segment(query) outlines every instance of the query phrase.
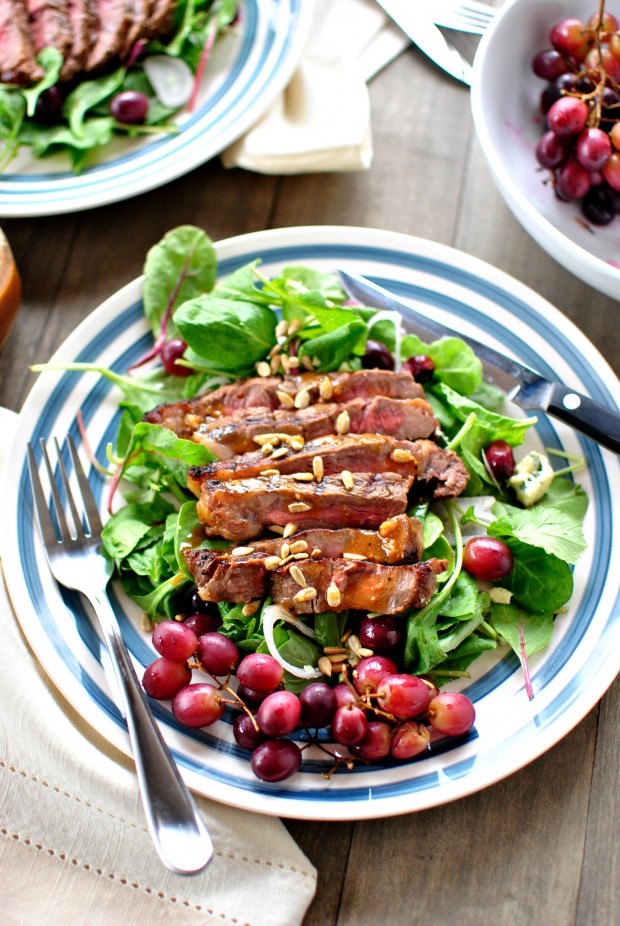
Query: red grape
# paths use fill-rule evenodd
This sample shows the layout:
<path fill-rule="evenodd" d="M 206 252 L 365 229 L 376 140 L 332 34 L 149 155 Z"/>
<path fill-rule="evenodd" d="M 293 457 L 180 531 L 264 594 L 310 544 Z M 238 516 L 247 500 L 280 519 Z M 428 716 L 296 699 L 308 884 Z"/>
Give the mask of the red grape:
<path fill-rule="evenodd" d="M 297 695 L 287 690 L 280 690 L 269 693 L 257 710 L 256 719 L 262 731 L 269 737 L 280 737 L 292 732 L 299 723 L 301 712 L 301 704 Z"/>
<path fill-rule="evenodd" d="M 372 649 L 375 653 L 388 654 L 397 650 L 401 642 L 403 633 L 400 622 L 392 616 L 386 615 L 374 618 L 361 618 L 358 634 L 362 646 Z"/>
<path fill-rule="evenodd" d="M 463 567 L 471 575 L 477 578 L 489 581 L 497 581 L 505 578 L 513 568 L 514 558 L 511 550 L 505 543 L 497 538 L 485 536 L 481 536 L 468 539 L 463 552 Z"/>
<path fill-rule="evenodd" d="M 608 134 L 599 128 L 585 128 L 578 137 L 576 147 L 576 156 L 578 160 L 585 169 L 591 172 L 602 168 L 608 160 L 612 152 L 612 145 Z"/>
<path fill-rule="evenodd" d="M 227 676 L 236 666 L 239 660 L 239 652 L 235 642 L 217 631 L 204 634 L 198 638 L 196 651 L 198 659 L 206 671 L 215 676 Z"/>
<path fill-rule="evenodd" d="M 589 112 L 586 103 L 576 97 L 564 96 L 552 104 L 547 114 L 548 126 L 556 135 L 567 136 L 579 134 L 585 127 Z"/>
<path fill-rule="evenodd" d="M 338 708 L 333 717 L 331 725 L 331 733 L 333 738 L 337 743 L 349 747 L 353 746 L 361 742 L 364 738 L 368 729 L 368 721 L 364 710 L 353 704 Z"/>
<path fill-rule="evenodd" d="M 259 692 L 269 692 L 275 690 L 281 682 L 283 675 L 283 668 L 277 660 L 268 654 L 252 653 L 245 656 L 238 665 L 236 673 L 239 683 Z"/>
<path fill-rule="evenodd" d="M 186 664 L 161 656 L 148 666 L 143 675 L 142 684 L 147 694 L 154 699 L 162 700 L 172 698 L 177 692 L 190 683 L 191 679 L 191 671 Z"/>
<path fill-rule="evenodd" d="M 254 773 L 259 779 L 269 782 L 276 782 L 289 777 L 296 773 L 301 765 L 301 751 L 296 743 L 283 739 L 268 740 L 257 747 L 254 751 L 251 758 L 251 766 Z"/>
<path fill-rule="evenodd" d="M 366 692 L 375 692 L 383 678 L 387 675 L 397 673 L 397 667 L 393 660 L 386 656 L 378 655 L 365 657 L 359 662 L 354 672 L 354 683 L 357 690 L 362 694 Z"/>
<path fill-rule="evenodd" d="M 515 463 L 512 448 L 505 440 L 497 439 L 489 444 L 484 451 L 484 455 L 488 466 L 495 479 L 499 482 L 507 479 L 513 474 Z"/>
<path fill-rule="evenodd" d="M 393 734 L 390 753 L 393 758 L 400 760 L 407 760 L 427 750 L 430 742 L 430 735 L 428 729 L 423 725 L 411 721 L 407 721 L 398 725 Z"/>
<path fill-rule="evenodd" d="M 550 32 L 550 42 L 554 49 L 573 58 L 578 61 L 583 61 L 592 45 L 592 34 L 588 33 L 583 22 L 575 18 L 566 18 L 553 26 Z"/>
<path fill-rule="evenodd" d="M 431 693 L 427 685 L 418 677 L 403 672 L 383 677 L 378 690 L 378 703 L 381 708 L 399 718 L 408 719 L 423 713 L 428 707 L 431 697 Z"/>
<path fill-rule="evenodd" d="M 187 616 L 183 622 L 185 626 L 189 627 L 195 634 L 197 638 L 206 633 L 216 631 L 222 624 L 221 618 L 217 615 L 198 612 Z"/>
<path fill-rule="evenodd" d="M 233 726 L 233 735 L 236 741 L 241 747 L 249 750 L 253 750 L 267 739 L 261 729 L 256 729 L 252 718 L 247 713 L 243 712 L 234 719 Z"/>
<path fill-rule="evenodd" d="M 193 368 L 177 363 L 183 356 L 188 345 L 181 339 L 172 339 L 162 345 L 160 353 L 160 359 L 165 370 L 169 375 L 180 376 L 187 376 L 193 373 Z"/>
<path fill-rule="evenodd" d="M 535 55 L 532 62 L 532 71 L 540 78 L 551 82 L 568 70 L 566 58 L 555 49 L 544 49 Z"/>
<path fill-rule="evenodd" d="M 383 343 L 373 340 L 367 340 L 365 352 L 361 359 L 362 366 L 367 369 L 377 369 L 394 370 L 395 363 L 393 355 L 390 351 Z"/>
<path fill-rule="evenodd" d="M 301 720 L 307 727 L 319 728 L 327 726 L 331 721 L 338 706 L 337 697 L 332 687 L 322 682 L 316 682 L 309 685 L 300 692 L 299 699 L 301 706 Z"/>
<path fill-rule="evenodd" d="M 171 704 L 173 714 L 178 721 L 186 726 L 195 728 L 209 726 L 218 720 L 224 712 L 224 700 L 219 689 L 208 683 L 195 683 L 182 688 L 174 697 Z"/>
<path fill-rule="evenodd" d="M 562 199 L 568 201 L 581 199 L 589 190 L 591 183 L 590 173 L 576 160 L 571 159 L 564 165 L 559 168 L 556 177 L 555 189 L 558 196 Z"/>
<path fill-rule="evenodd" d="M 475 719 L 475 708 L 471 700 L 461 693 L 455 692 L 443 692 L 432 699 L 428 709 L 428 718 L 433 728 L 439 732 L 451 736 L 463 735 L 472 727 Z"/>
<path fill-rule="evenodd" d="M 392 731 L 387 723 L 380 721 L 371 721 L 368 725 L 368 729 L 364 738 L 359 744 L 353 747 L 354 754 L 361 758 L 370 761 L 375 761 L 386 757 L 389 755 L 392 743 Z"/>
<path fill-rule="evenodd" d="M 163 621 L 155 627 L 152 636 L 152 642 L 154 647 L 160 655 L 181 662 L 185 662 L 193 656 L 197 645 L 197 637 L 193 630 L 184 623 L 173 621 Z"/>
<path fill-rule="evenodd" d="M 567 139 L 551 131 L 548 131 L 542 135 L 535 150 L 536 157 L 540 165 L 547 169 L 552 169 L 560 165 L 566 158 L 570 150 L 570 144 Z"/>
<path fill-rule="evenodd" d="M 112 99 L 109 107 L 111 116 L 118 122 L 125 124 L 138 124 L 143 123 L 147 115 L 149 106 L 149 101 L 145 94 L 138 91 L 126 90 L 115 95 Z"/>
<path fill-rule="evenodd" d="M 343 707 L 356 701 L 356 696 L 349 686 L 344 683 L 338 683 L 333 689 L 336 700 L 337 707 Z"/>
<path fill-rule="evenodd" d="M 415 381 L 421 383 L 429 381 L 433 376 L 435 369 L 435 363 L 428 355 L 414 355 L 403 362 L 401 369 L 411 373 Z"/>

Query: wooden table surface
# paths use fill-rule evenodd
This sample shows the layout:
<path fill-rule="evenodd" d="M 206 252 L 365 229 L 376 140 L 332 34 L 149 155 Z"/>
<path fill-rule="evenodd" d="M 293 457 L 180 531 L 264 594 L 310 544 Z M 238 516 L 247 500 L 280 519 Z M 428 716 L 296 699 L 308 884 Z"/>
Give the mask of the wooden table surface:
<path fill-rule="evenodd" d="M 28 364 L 46 360 L 75 326 L 105 298 L 140 274 L 147 249 L 172 227 L 189 222 L 203 227 L 214 240 L 263 229 L 314 224 L 351 225 L 390 229 L 448 244 L 494 264 L 546 297 L 579 326 L 616 369 L 620 363 L 620 328 L 617 303 L 577 280 L 538 248 L 512 217 L 495 190 L 474 133 L 467 89 L 434 68 L 417 50 L 409 49 L 373 80 L 370 86 L 375 154 L 371 169 L 360 173 L 273 177 L 222 168 L 216 159 L 163 188 L 111 206 L 64 216 L 2 221 L 24 281 L 23 307 L 10 337 L 0 352 L 0 405 L 18 410 L 33 382 Z M 287 827 L 319 871 L 318 891 L 303 926 L 377 926 L 431 923 L 435 926 L 608 926 L 620 922 L 620 856 L 618 834 L 620 743 L 620 686 L 616 683 L 594 710 L 560 743 L 528 767 L 482 792 L 439 808 L 400 817 L 367 822 L 287 822 Z"/>

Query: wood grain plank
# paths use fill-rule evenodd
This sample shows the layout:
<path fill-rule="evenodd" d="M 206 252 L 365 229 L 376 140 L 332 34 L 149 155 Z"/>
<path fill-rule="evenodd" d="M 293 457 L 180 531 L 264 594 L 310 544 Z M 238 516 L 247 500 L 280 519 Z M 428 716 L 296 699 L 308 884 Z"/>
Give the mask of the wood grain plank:
<path fill-rule="evenodd" d="M 418 926 L 429 923 L 439 926 L 478 926 L 482 923 L 503 926 L 565 926 L 573 925 L 589 799 L 595 712 L 558 746 L 519 773 L 473 796 L 417 814 L 356 824 L 338 926 L 369 926 L 380 922 Z"/>
<path fill-rule="evenodd" d="M 318 886 L 316 895 L 305 916 L 303 926 L 335 926 L 339 921 L 338 911 L 345 878 L 352 876 L 347 869 L 351 843 L 353 836 L 354 824 L 345 822 L 333 823 L 323 821 L 317 822 L 286 820 L 284 822 L 289 832 L 306 854 L 310 861 L 316 866 L 318 875 Z"/>

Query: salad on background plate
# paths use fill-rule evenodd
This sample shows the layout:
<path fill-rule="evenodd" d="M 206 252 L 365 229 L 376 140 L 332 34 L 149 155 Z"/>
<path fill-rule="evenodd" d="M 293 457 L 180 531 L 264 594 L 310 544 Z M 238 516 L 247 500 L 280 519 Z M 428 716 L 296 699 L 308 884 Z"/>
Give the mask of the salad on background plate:
<path fill-rule="evenodd" d="M 444 693 L 462 696 L 475 706 L 475 725 L 457 739 L 441 739 L 407 761 L 360 761 L 326 779 L 325 735 L 308 741 L 297 727 L 288 739 L 303 742 L 301 770 L 281 784 L 254 777 L 233 729 L 237 712 L 228 707 L 212 725 L 189 729 L 167 701 L 153 702 L 178 762 L 190 785 L 219 799 L 271 813 L 308 817 L 343 815 L 374 816 L 417 809 L 457 797 L 502 777 L 539 754 L 580 719 L 614 678 L 618 664 L 602 641 L 615 628 L 615 593 L 602 584 L 599 567 L 618 540 L 606 489 L 617 476 L 615 458 L 559 425 L 519 417 L 482 380 L 476 359 L 461 341 L 424 345 L 400 328 L 400 320 L 349 304 L 333 270 L 353 267 L 467 334 L 486 336 L 528 363 L 561 379 L 571 355 L 533 355 L 555 317 L 553 308 L 496 271 L 452 250 L 390 233 L 353 229 L 291 229 L 234 239 L 215 248 L 197 228 L 175 230 L 149 252 L 144 277 L 101 309 L 110 318 L 91 344 L 68 345 L 53 358 L 26 408 L 29 439 L 64 428 L 93 448 L 100 469 L 123 468 L 106 485 L 91 471 L 101 502 L 116 512 L 106 526 L 106 549 L 116 560 L 122 582 L 112 588 L 128 644 L 141 672 L 158 656 L 139 624 L 143 612 L 162 627 L 187 612 L 196 578 L 183 569 L 183 537 L 208 557 L 253 556 L 252 538 L 199 536 L 195 501 L 185 487 L 187 465 L 214 466 L 213 447 L 149 420 L 153 407 L 220 393 L 231 380 L 254 379 L 268 383 L 279 361 L 330 383 L 393 363 L 397 371 L 424 357 L 432 368 L 423 389 L 438 422 L 441 453 L 458 454 L 467 469 L 467 487 L 451 499 L 419 499 L 406 511 L 422 525 L 422 557 L 442 562 L 430 598 L 414 609 L 396 610 L 404 638 L 396 660 L 401 674 L 424 679 Z M 102 680 L 98 640 L 73 599 L 63 628 L 49 626 L 48 596 L 60 594 L 35 562 L 25 583 L 15 579 L 16 610 L 41 659 L 71 701 L 118 743 L 123 733 Z M 360 635 L 360 618 L 381 623 L 382 614 L 360 615 L 359 600 L 347 611 L 331 596 L 332 610 L 294 618 L 312 627 L 314 640 L 272 611 L 273 600 L 210 603 L 204 610 L 218 613 L 222 631 L 244 656 L 258 650 L 286 666 L 285 688 L 294 693 L 329 675 L 318 664 L 349 634 Z M 579 335 L 578 385 L 603 402 L 613 397 L 613 383 L 591 346 Z M 480 571 L 467 552 L 482 533 L 509 552 L 511 568 L 496 577 Z M 18 549 L 37 548 L 28 511 L 17 519 Z M 492 445 L 517 459 L 512 486 Z M 579 457 L 584 465 L 573 482 L 572 466 Z M 121 504 L 121 484 L 129 497 Z M 84 428 L 75 422 L 79 407 Z"/>
<path fill-rule="evenodd" d="M 47 215 L 75 211 L 122 200 L 166 183 L 212 158 L 247 131 L 262 115 L 287 84 L 302 53 L 310 25 L 312 7 L 295 0 L 180 0 L 157 5 L 164 14 L 163 24 L 140 32 L 123 30 L 112 21 L 79 69 L 65 78 L 65 69 L 73 63 L 74 51 L 44 46 L 26 68 L 20 51 L 18 65 L 0 64 L 0 214 L 7 216 Z M 111 12 L 120 17 L 121 6 Z"/>

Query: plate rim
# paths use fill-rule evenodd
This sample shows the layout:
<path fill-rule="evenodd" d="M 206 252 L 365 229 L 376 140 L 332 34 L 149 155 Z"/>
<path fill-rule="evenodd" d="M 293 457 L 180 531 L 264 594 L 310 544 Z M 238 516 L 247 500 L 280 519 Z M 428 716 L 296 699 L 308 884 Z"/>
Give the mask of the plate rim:
<path fill-rule="evenodd" d="M 616 403 L 620 394 L 612 369 L 585 335 L 556 308 L 508 274 L 481 260 L 449 246 L 397 232 L 348 226 L 302 226 L 294 228 L 273 229 L 227 238 L 215 243 L 219 264 L 224 260 L 242 256 L 245 260 L 249 251 L 266 251 L 284 241 L 287 246 L 326 241 L 329 248 L 340 242 L 348 245 L 367 244 L 387 250 L 392 247 L 418 255 L 425 252 L 456 264 L 475 275 L 483 271 L 491 274 L 500 284 L 507 284 L 532 300 L 536 312 L 542 305 L 556 321 L 560 320 L 572 333 L 577 333 L 588 354 L 598 360 L 597 373 L 603 372 L 617 393 Z M 537 758 L 558 742 L 586 716 L 613 682 L 617 673 L 608 662 L 609 671 L 604 679 L 600 675 L 596 686 L 589 686 L 589 704 L 586 708 L 554 722 L 552 738 L 538 736 L 535 750 L 529 750 L 522 762 L 514 762 L 499 775 L 491 762 L 485 774 L 469 780 L 460 778 L 425 793 L 426 800 L 419 806 L 402 806 L 402 797 L 385 797 L 364 807 L 364 814 L 358 814 L 359 806 L 352 802 L 346 815 L 352 819 L 371 819 L 429 808 L 476 792 L 514 773 Z M 302 808 L 290 801 L 270 794 L 264 807 L 217 794 L 218 801 L 268 814 L 303 819 L 342 819 L 332 814 L 335 807 L 331 806 L 329 816 L 322 817 L 326 810 L 322 802 L 304 799 Z M 72 352 L 85 331 L 107 313 L 113 312 L 116 303 L 138 297 L 142 278 L 138 277 L 110 296 L 84 320 L 56 351 L 52 360 Z M 123 751 L 128 752 L 127 734 L 113 721 L 95 724 L 73 700 L 52 675 L 52 681 L 74 705 L 87 722 Z M 15 607 L 17 618 L 39 659 L 37 648 L 31 638 L 33 628 L 26 617 Z M 32 404 L 37 402 L 36 383 L 28 396 L 19 418 L 25 423 Z M 193 774 L 184 770 L 183 774 L 190 786 L 200 793 L 206 794 Z M 8 457 L 14 457 L 21 439 L 19 434 Z M 8 593 L 13 597 L 12 580 L 7 576 Z M 95 713 L 101 712 L 98 705 L 91 705 Z M 8 537 L 0 538 L 0 553 L 3 540 L 8 543 Z M 240 793 L 247 798 L 251 792 L 246 790 Z M 585 700 L 582 693 L 579 705 Z"/>

